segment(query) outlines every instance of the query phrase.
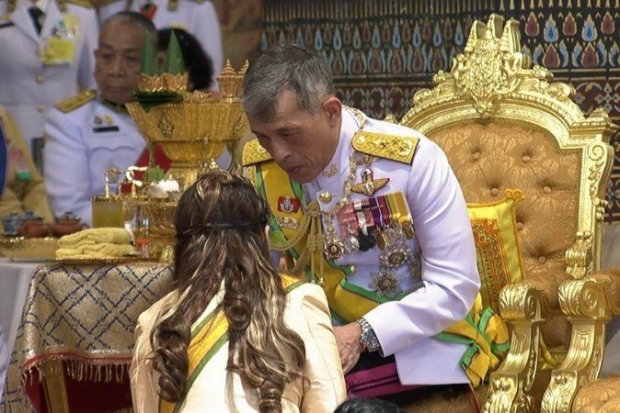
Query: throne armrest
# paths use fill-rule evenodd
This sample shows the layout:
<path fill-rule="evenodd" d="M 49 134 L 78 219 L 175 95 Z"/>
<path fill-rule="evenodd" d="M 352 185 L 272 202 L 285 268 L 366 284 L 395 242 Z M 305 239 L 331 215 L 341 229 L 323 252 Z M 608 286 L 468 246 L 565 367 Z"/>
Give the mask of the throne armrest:
<path fill-rule="evenodd" d="M 529 393 L 533 385 L 538 370 L 540 334 L 539 324 L 544 321 L 543 317 L 550 313 L 546 298 L 543 290 L 523 282 L 505 286 L 500 293 L 500 312 L 502 317 L 511 327 L 511 344 L 507 355 L 497 370 L 491 373 L 488 396 L 483 406 L 483 412 L 535 411 L 534 401 Z"/>
<path fill-rule="evenodd" d="M 615 269 L 596 272 L 584 278 L 576 280 L 568 280 L 561 284 L 558 297 L 561 308 L 571 324 L 571 341 L 566 357 L 561 365 L 553 371 L 549 385 L 544 394 L 541 408 L 541 412 L 570 412 L 574 398 L 581 387 L 588 383 L 597 379 L 601 369 L 604 352 L 605 340 L 605 326 L 610 320 L 612 315 L 620 315 L 620 309 L 617 298 L 620 297 L 620 269 Z"/>

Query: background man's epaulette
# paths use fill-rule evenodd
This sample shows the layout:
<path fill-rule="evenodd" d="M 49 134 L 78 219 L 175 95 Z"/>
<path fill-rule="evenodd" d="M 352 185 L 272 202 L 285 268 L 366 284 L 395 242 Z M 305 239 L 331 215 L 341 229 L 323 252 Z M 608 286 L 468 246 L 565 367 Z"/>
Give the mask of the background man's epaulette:
<path fill-rule="evenodd" d="M 412 163 L 415 151 L 419 142 L 418 138 L 407 136 L 401 136 L 370 132 L 359 132 L 353 137 L 352 144 L 353 148 L 359 152 L 381 158 L 393 160 L 401 163 L 410 164 Z"/>
<path fill-rule="evenodd" d="M 265 161 L 272 160 L 271 155 L 259 144 L 258 139 L 254 138 L 246 143 L 243 148 L 242 161 L 242 166 L 247 166 Z"/>
<path fill-rule="evenodd" d="M 59 102 L 54 105 L 56 108 L 65 113 L 67 113 L 95 99 L 97 95 L 96 90 L 92 89 L 88 89 L 90 90 L 85 90 L 72 97 Z"/>
<path fill-rule="evenodd" d="M 60 10 L 65 11 L 67 9 L 63 7 L 62 3 L 69 3 L 77 5 L 86 8 L 93 8 L 92 2 L 89 0 L 56 0 L 59 6 Z"/>
<path fill-rule="evenodd" d="M 123 0 L 99 0 L 99 5 L 100 7 L 103 6 L 110 4 L 115 3 Z"/>

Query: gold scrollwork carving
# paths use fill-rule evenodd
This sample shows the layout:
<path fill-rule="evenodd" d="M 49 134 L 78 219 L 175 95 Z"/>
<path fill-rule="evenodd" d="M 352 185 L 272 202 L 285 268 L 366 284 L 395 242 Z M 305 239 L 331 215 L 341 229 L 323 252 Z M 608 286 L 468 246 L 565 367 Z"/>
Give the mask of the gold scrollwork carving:
<path fill-rule="evenodd" d="M 578 280 L 572 280 L 566 281 L 560 285 L 558 296 L 559 303 L 563 313 L 570 316 L 581 317 L 600 317 L 608 315 L 609 311 L 608 302 L 609 300 L 606 293 L 606 286 L 610 281 L 598 278 L 585 278 Z"/>
<path fill-rule="evenodd" d="M 531 320 L 535 318 L 540 318 L 541 314 L 542 291 L 535 288 L 524 283 L 509 285 L 504 287 L 500 293 L 500 310 L 502 317 L 506 320 Z"/>
<path fill-rule="evenodd" d="M 541 412 L 546 413 L 557 413 L 564 412 L 568 413 L 571 400 L 571 396 L 574 392 L 577 386 L 577 379 L 576 374 L 570 373 L 553 375 L 550 383 L 546 391 L 541 407 Z"/>
<path fill-rule="evenodd" d="M 567 273 L 575 279 L 579 279 L 592 272 L 593 268 L 593 250 L 592 233 L 589 231 L 579 231 L 576 235 L 576 240 L 572 247 L 567 250 L 565 255 L 567 266 Z"/>
<path fill-rule="evenodd" d="M 539 325 L 542 321 L 541 314 L 546 305 L 542 291 L 526 284 L 516 284 L 504 287 L 500 294 L 500 311 L 503 317 L 512 326 L 511 341 L 511 347 L 504 361 L 497 371 L 491 374 L 489 393 L 486 401 L 483 405 L 483 412 L 534 412 L 532 397 L 528 393 L 532 386 L 536 375 L 539 356 L 539 346 L 540 340 Z"/>

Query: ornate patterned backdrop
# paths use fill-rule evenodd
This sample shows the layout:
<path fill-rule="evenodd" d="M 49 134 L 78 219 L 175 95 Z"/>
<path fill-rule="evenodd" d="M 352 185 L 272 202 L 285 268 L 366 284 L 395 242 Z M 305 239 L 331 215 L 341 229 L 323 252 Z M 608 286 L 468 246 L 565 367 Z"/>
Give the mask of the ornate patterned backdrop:
<path fill-rule="evenodd" d="M 620 15 L 620 0 L 438 0 L 427 2 L 416 0 L 264 0 L 264 23 L 261 41 L 262 50 L 281 41 L 303 43 L 319 51 L 330 64 L 339 94 L 347 104 L 361 109 L 371 116 L 380 118 L 391 112 L 399 118 L 411 107 L 412 96 L 418 89 L 431 87 L 432 75 L 439 70 L 450 71 L 453 57 L 463 50 L 473 19 L 486 21 L 491 11 L 520 21 L 523 51 L 533 57 L 534 62 L 552 70 L 556 79 L 571 83 L 576 91 L 576 100 L 587 114 L 600 105 L 604 107 L 616 123 L 620 124 L 620 55 L 618 31 L 615 24 Z M 608 187 L 607 221 L 620 223 L 620 134 L 611 140 L 617 154 L 611 183 Z"/>

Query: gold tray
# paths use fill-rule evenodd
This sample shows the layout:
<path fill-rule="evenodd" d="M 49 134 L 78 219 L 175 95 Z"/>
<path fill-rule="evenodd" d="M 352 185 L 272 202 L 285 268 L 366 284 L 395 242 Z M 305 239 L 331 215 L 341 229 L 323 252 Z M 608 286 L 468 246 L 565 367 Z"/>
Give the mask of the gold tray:
<path fill-rule="evenodd" d="M 38 238 L 25 238 L 21 236 L 16 236 L 12 237 L 8 236 L 0 236 L 0 255 L 12 259 L 34 259 L 38 260 L 51 259 L 55 258 L 55 252 L 57 248 L 57 238 L 50 237 Z"/>
<path fill-rule="evenodd" d="M 76 257 L 70 257 L 56 258 L 51 261 L 61 265 L 94 265 L 117 264 L 144 262 L 156 262 L 159 260 L 155 258 L 147 258 L 140 256 L 131 256 L 109 257 L 99 257 L 95 256 L 91 257 L 83 256 L 78 256 Z"/>

